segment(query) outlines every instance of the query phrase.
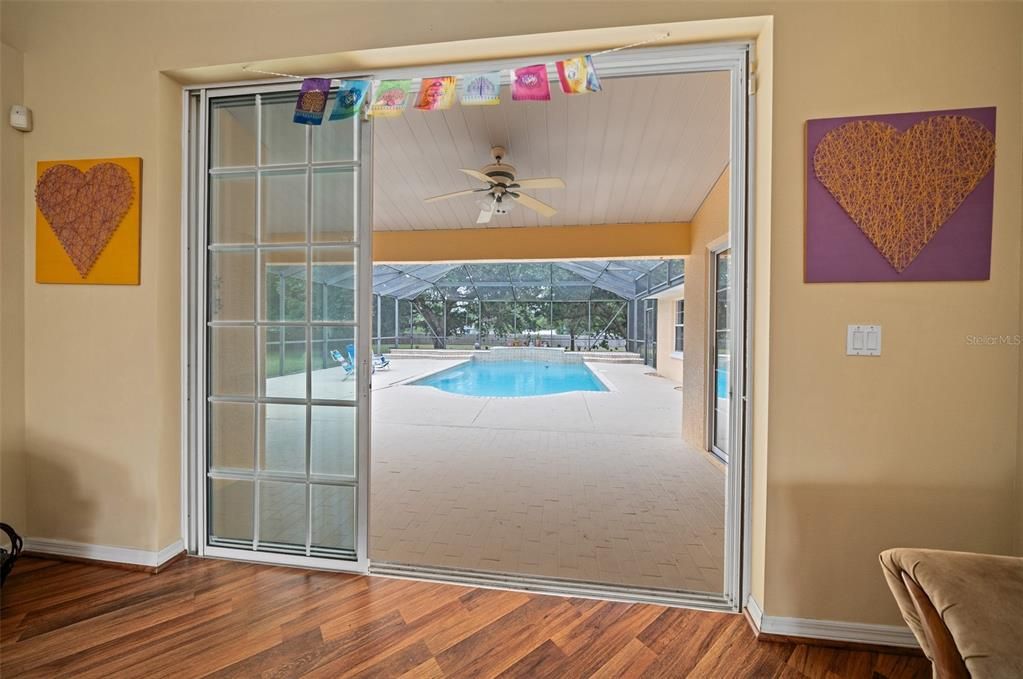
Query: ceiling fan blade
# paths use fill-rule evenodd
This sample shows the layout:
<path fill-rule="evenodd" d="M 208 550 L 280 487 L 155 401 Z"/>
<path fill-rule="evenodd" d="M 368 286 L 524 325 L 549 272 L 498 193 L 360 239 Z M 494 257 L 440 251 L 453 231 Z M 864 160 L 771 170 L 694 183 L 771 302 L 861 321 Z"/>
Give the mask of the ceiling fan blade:
<path fill-rule="evenodd" d="M 470 169 L 460 168 L 460 171 L 470 176 L 486 183 L 489 185 L 493 185 L 497 183 L 492 179 L 486 175 L 479 171 Z"/>
<path fill-rule="evenodd" d="M 496 201 L 493 201 L 488 207 L 484 207 L 481 211 L 479 215 L 476 224 L 485 224 L 490 222 L 492 218 L 494 213 L 494 209 L 496 205 Z"/>
<path fill-rule="evenodd" d="M 468 195 L 477 192 L 489 190 L 490 189 L 469 189 L 431 197 L 424 199 L 424 203 L 430 203 L 448 199 L 464 195 Z"/>
<path fill-rule="evenodd" d="M 515 200 L 524 206 L 537 212 L 546 217 L 552 217 L 558 210 L 526 194 L 517 192 L 509 192 L 508 194 Z"/>
<path fill-rule="evenodd" d="M 544 177 L 542 178 L 531 178 L 518 180 L 511 186 L 532 189 L 542 189 L 565 188 L 565 183 L 561 178 L 555 177 Z"/>

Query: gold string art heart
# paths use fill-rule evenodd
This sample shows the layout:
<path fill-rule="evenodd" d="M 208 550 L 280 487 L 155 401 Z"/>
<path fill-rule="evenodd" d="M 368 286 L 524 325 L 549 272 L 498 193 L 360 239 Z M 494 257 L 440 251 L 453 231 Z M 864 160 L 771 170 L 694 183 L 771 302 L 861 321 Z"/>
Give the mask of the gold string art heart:
<path fill-rule="evenodd" d="M 57 164 L 44 171 L 36 183 L 36 204 L 82 278 L 86 277 L 108 243 L 132 204 L 134 189 L 131 176 L 125 168 L 113 163 L 100 163 L 83 172 L 68 164 Z"/>
<path fill-rule="evenodd" d="M 816 176 L 875 247 L 899 273 L 905 270 L 994 166 L 995 136 L 979 121 L 963 115 L 938 115 L 922 120 L 903 132 L 886 123 L 868 120 L 847 123 L 827 133 L 814 150 L 813 163 Z"/>

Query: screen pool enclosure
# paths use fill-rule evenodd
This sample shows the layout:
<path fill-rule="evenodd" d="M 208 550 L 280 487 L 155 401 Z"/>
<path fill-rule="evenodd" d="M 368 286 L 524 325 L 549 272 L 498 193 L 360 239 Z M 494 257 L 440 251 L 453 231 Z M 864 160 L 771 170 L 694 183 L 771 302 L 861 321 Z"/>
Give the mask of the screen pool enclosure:
<path fill-rule="evenodd" d="M 372 327 L 373 349 L 380 354 L 396 349 L 482 349 L 499 346 L 537 346 L 562 347 L 570 351 L 613 351 L 638 353 L 649 366 L 654 364 L 656 335 L 655 294 L 684 282 L 684 260 L 662 259 L 489 263 L 378 264 L 373 266 Z M 331 308 L 352 309 L 354 265 L 313 268 L 311 284 L 312 306 L 330 316 Z M 266 267 L 267 306 L 287 318 L 289 306 L 305 306 L 306 267 L 273 263 Z M 297 337 L 293 349 L 286 338 L 275 348 L 267 346 L 267 376 L 288 374 L 292 362 L 290 354 L 304 352 L 304 340 Z M 313 368 L 332 366 L 326 339 L 312 348 Z"/>

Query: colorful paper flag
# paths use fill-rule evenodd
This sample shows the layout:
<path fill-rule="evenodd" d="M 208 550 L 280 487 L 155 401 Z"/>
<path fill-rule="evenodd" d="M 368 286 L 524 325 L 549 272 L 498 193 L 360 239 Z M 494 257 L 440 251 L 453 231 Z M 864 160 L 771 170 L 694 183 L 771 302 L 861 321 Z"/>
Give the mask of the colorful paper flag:
<path fill-rule="evenodd" d="M 566 94 L 576 94 L 590 92 L 599 92 L 602 88 L 590 55 L 586 55 L 556 62 L 556 66 L 562 90 Z"/>
<path fill-rule="evenodd" d="M 370 84 L 369 80 L 342 80 L 335 96 L 335 102 L 328 120 L 343 120 L 357 115 L 361 108 Z"/>
<path fill-rule="evenodd" d="M 450 108 L 454 100 L 456 89 L 456 76 L 445 76 L 443 77 L 422 78 L 416 108 L 422 110 L 442 110 Z"/>
<path fill-rule="evenodd" d="M 373 116 L 388 117 L 399 116 L 404 110 L 413 82 L 410 78 L 401 80 L 385 80 L 375 83 L 374 89 L 373 100 L 370 111 Z"/>
<path fill-rule="evenodd" d="M 321 125 L 325 110 L 330 86 L 330 79 L 318 78 L 307 78 L 303 81 L 297 101 L 293 121 L 297 123 L 312 125 Z"/>
<path fill-rule="evenodd" d="M 463 87 L 460 100 L 462 105 L 495 105 L 500 103 L 500 72 L 491 72 L 467 76 L 463 76 Z"/>
<path fill-rule="evenodd" d="M 521 68 L 513 70 L 512 88 L 512 100 L 517 101 L 550 101 L 550 91 L 546 64 L 540 64 Z"/>

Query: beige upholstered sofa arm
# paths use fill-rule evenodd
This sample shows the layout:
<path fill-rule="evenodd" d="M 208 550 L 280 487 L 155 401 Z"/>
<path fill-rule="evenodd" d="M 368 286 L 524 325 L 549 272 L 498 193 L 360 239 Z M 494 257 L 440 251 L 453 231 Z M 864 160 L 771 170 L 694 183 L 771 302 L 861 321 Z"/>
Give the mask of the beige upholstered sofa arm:
<path fill-rule="evenodd" d="M 885 577 L 898 603 L 904 618 L 934 666 L 936 677 L 1011 678 L 1023 677 L 1023 558 L 923 549 L 891 549 L 881 553 L 880 558 Z"/>

